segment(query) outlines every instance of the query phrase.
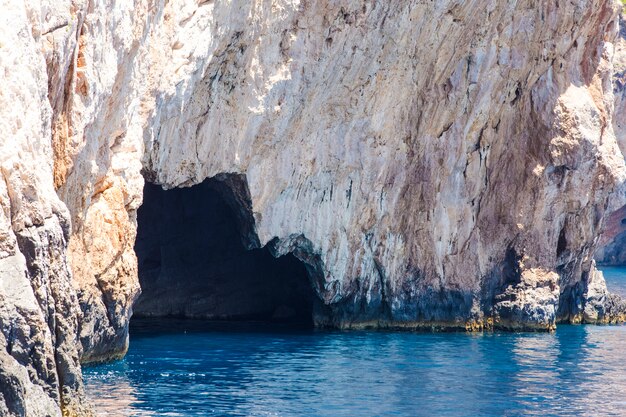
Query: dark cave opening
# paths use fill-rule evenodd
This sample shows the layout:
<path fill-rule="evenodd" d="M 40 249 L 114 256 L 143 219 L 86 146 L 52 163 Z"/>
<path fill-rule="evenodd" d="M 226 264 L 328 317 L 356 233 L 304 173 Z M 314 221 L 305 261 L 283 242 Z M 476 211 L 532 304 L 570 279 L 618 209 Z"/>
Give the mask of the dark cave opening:
<path fill-rule="evenodd" d="M 267 246 L 261 249 L 254 231 L 254 223 L 245 176 L 224 174 L 191 187 L 163 190 L 160 186 L 146 182 L 144 189 L 144 201 L 137 214 L 138 229 L 135 249 L 138 260 L 138 272 L 142 293 L 134 307 L 134 317 L 170 317 L 241 321 L 260 321 L 272 323 L 285 323 L 305 327 L 313 326 L 313 309 L 316 296 L 310 283 L 305 265 L 291 254 L 275 258 Z"/>

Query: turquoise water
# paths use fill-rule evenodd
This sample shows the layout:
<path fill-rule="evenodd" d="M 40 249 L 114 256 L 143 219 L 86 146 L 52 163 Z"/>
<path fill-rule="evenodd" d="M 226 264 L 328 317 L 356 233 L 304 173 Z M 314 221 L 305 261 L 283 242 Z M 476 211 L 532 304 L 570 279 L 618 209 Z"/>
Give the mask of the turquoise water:
<path fill-rule="evenodd" d="M 133 329 L 130 352 L 123 361 L 84 369 L 87 390 L 101 415 L 128 416 L 419 416 L 626 415 L 626 326 L 562 326 L 553 334 L 488 333 L 475 335 L 460 333 L 327 332 L 302 332 L 256 326 L 213 325 L 187 321 L 162 323 L 165 328 L 144 327 Z"/>
<path fill-rule="evenodd" d="M 134 323 L 131 333 L 131 346 L 126 359 L 110 364 L 86 368 L 84 373 L 87 390 L 101 415 L 112 416 L 511 416 L 626 416 L 626 326 L 560 326 L 555 333 L 489 333 L 481 334 L 447 333 L 350 332 L 303 331 L 252 324 L 220 324 L 192 321 L 159 320 Z M 610 289 L 626 288 L 626 269 L 613 269 L 604 271 Z"/>
<path fill-rule="evenodd" d="M 598 268 L 602 271 L 604 276 L 607 283 L 609 290 L 622 296 L 626 298 L 626 267 L 622 266 L 610 267 L 612 266 L 599 266 Z"/>

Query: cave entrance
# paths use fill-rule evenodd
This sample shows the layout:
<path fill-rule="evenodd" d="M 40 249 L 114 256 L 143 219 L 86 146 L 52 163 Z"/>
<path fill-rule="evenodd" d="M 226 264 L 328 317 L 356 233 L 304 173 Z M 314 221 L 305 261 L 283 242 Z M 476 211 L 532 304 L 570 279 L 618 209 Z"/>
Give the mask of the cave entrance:
<path fill-rule="evenodd" d="M 291 254 L 275 258 L 267 246 L 261 249 L 254 228 L 254 222 L 246 179 L 243 175 L 225 174 L 207 180 L 192 187 L 163 190 L 160 186 L 145 182 L 143 204 L 138 211 L 138 228 L 135 248 L 138 260 L 138 272 L 142 293 L 134 307 L 134 317 L 170 317 L 221 320 L 277 322 L 309 327 L 313 326 L 313 306 L 316 296 L 310 283 L 305 265 Z"/>

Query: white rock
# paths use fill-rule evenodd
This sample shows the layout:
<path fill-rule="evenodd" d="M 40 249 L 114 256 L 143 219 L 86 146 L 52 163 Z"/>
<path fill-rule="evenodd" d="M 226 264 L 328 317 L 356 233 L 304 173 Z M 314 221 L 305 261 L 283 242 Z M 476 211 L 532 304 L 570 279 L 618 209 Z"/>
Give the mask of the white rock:
<path fill-rule="evenodd" d="M 613 210 L 623 205 L 624 162 L 621 95 L 613 93 L 614 52 L 621 63 L 622 45 L 612 46 L 618 34 L 617 1 L 561 2 L 558 8 L 527 1 L 499 2 L 493 0 L 378 2 L 343 0 L 333 2 L 263 1 L 200 2 L 191 0 L 117 2 L 0 0 L 0 126 L 6 137 L 0 143 L 0 257 L 2 261 L 0 327 L 7 344 L 14 312 L 19 327 L 39 329 L 38 337 L 17 339 L 15 355 L 3 355 L 0 375 L 16 376 L 18 395 L 30 410 L 47 410 L 52 402 L 71 414 L 85 414 L 78 359 L 94 361 L 121 356 L 127 348 L 127 323 L 139 291 L 133 246 L 144 175 L 167 188 L 189 186 L 224 172 L 246 175 L 259 244 L 274 241 L 276 254 L 291 252 L 309 264 L 316 292 L 331 307 L 330 323 L 340 327 L 366 326 L 553 329 L 557 321 L 610 321 L 621 316 L 618 307 L 603 310 L 603 283 L 595 278 L 592 258 L 607 207 Z M 0 411 L 11 412 L 12 404 L 0 402 Z M 20 355 L 35 345 L 37 355 Z"/>

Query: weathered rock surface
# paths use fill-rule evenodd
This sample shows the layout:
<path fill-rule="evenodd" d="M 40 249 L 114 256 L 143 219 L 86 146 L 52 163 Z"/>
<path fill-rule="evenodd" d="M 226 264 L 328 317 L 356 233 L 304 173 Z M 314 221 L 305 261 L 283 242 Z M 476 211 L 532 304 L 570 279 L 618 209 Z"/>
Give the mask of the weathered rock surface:
<path fill-rule="evenodd" d="M 608 292 L 602 272 L 592 268 L 587 279 L 588 284 L 584 296 L 585 302 L 583 314 L 580 322 L 605 324 L 614 323 L 623 323 L 626 319 L 626 304 L 620 296 Z"/>
<path fill-rule="evenodd" d="M 237 9 L 213 3 L 183 11 L 172 4 L 165 8 L 161 39 L 169 39 L 170 48 L 155 44 L 166 63 L 151 82 L 157 98 L 147 123 L 144 166 L 150 180 L 168 187 L 186 186 L 223 172 L 245 173 L 250 191 L 256 229 L 261 245 L 277 238 L 279 253 L 293 252 L 308 264 L 317 293 L 333 310 L 326 320 L 339 327 L 392 326 L 510 327 L 511 321 L 524 328 L 553 328 L 557 320 L 576 320 L 582 313 L 578 287 L 591 267 L 592 246 L 612 189 L 624 180 L 624 162 L 612 130 L 612 43 L 618 32 L 612 1 L 544 8 L 472 2 L 458 4 L 413 2 L 383 5 L 343 2 L 335 4 L 317 3 L 271 9 L 250 5 Z M 525 294 L 542 294 L 539 301 Z"/>
<path fill-rule="evenodd" d="M 604 229 L 600 237 L 597 250 L 595 256 L 596 261 L 601 264 L 608 265 L 626 265 L 626 205 L 610 214 L 607 218 Z"/>
<path fill-rule="evenodd" d="M 305 263 L 315 294 L 328 308 L 316 317 L 318 324 L 351 327 L 552 329 L 560 321 L 612 322 L 624 317 L 620 301 L 609 294 L 592 261 L 606 212 L 623 206 L 624 162 L 623 106 L 613 64 L 619 30 L 617 1 L 597 0 L 575 2 L 421 1 L 211 1 L 127 2 L 79 0 L 0 1 L 0 71 L 4 80 L 0 95 L 0 122 L 6 137 L 0 144 L 0 235 L 0 355 L 0 411 L 17 415 L 85 414 L 78 361 L 99 361 L 125 354 L 128 320 L 139 291 L 135 253 L 136 213 L 142 198 L 143 177 L 166 188 L 190 186 L 224 173 L 243 175 L 251 216 L 243 216 L 239 231 L 253 248 L 268 245 L 275 256 L 291 253 Z"/>
<path fill-rule="evenodd" d="M 3 76 L 3 84 L 0 90 L 0 121 L 4 137 L 0 144 L 0 266 L 0 408 L 3 415 L 55 416 L 61 414 L 61 407 L 67 415 L 85 415 L 91 413 L 84 403 L 79 360 L 81 350 L 77 335 L 81 313 L 73 287 L 66 255 L 70 229 L 69 212 L 54 191 L 52 177 L 53 155 L 51 143 L 53 114 L 50 103 L 51 92 L 46 68 L 48 53 L 53 54 L 44 44 L 44 37 L 57 22 L 47 21 L 51 4 L 2 1 L 0 7 L 0 72 Z M 55 52 L 64 53 L 62 44 Z"/>
<path fill-rule="evenodd" d="M 626 205 L 616 210 L 615 206 L 623 204 L 626 194 L 626 190 L 623 185 L 618 190 L 617 194 L 608 210 L 609 212 L 615 209 L 607 218 L 604 229 L 600 239 L 595 257 L 598 263 L 606 265 L 626 265 Z M 626 24 L 624 12 L 620 16 L 620 35 L 615 44 L 614 69 L 614 97 L 615 103 L 613 123 L 616 136 L 622 153 L 626 152 Z"/>
<path fill-rule="evenodd" d="M 626 115 L 626 12 L 623 11 L 619 18 L 620 26 L 619 37 L 615 43 L 614 70 L 614 85 L 615 107 L 614 112 L 616 116 L 613 119 L 614 130 L 623 154 L 626 150 L 626 117 L 623 115 Z"/>

